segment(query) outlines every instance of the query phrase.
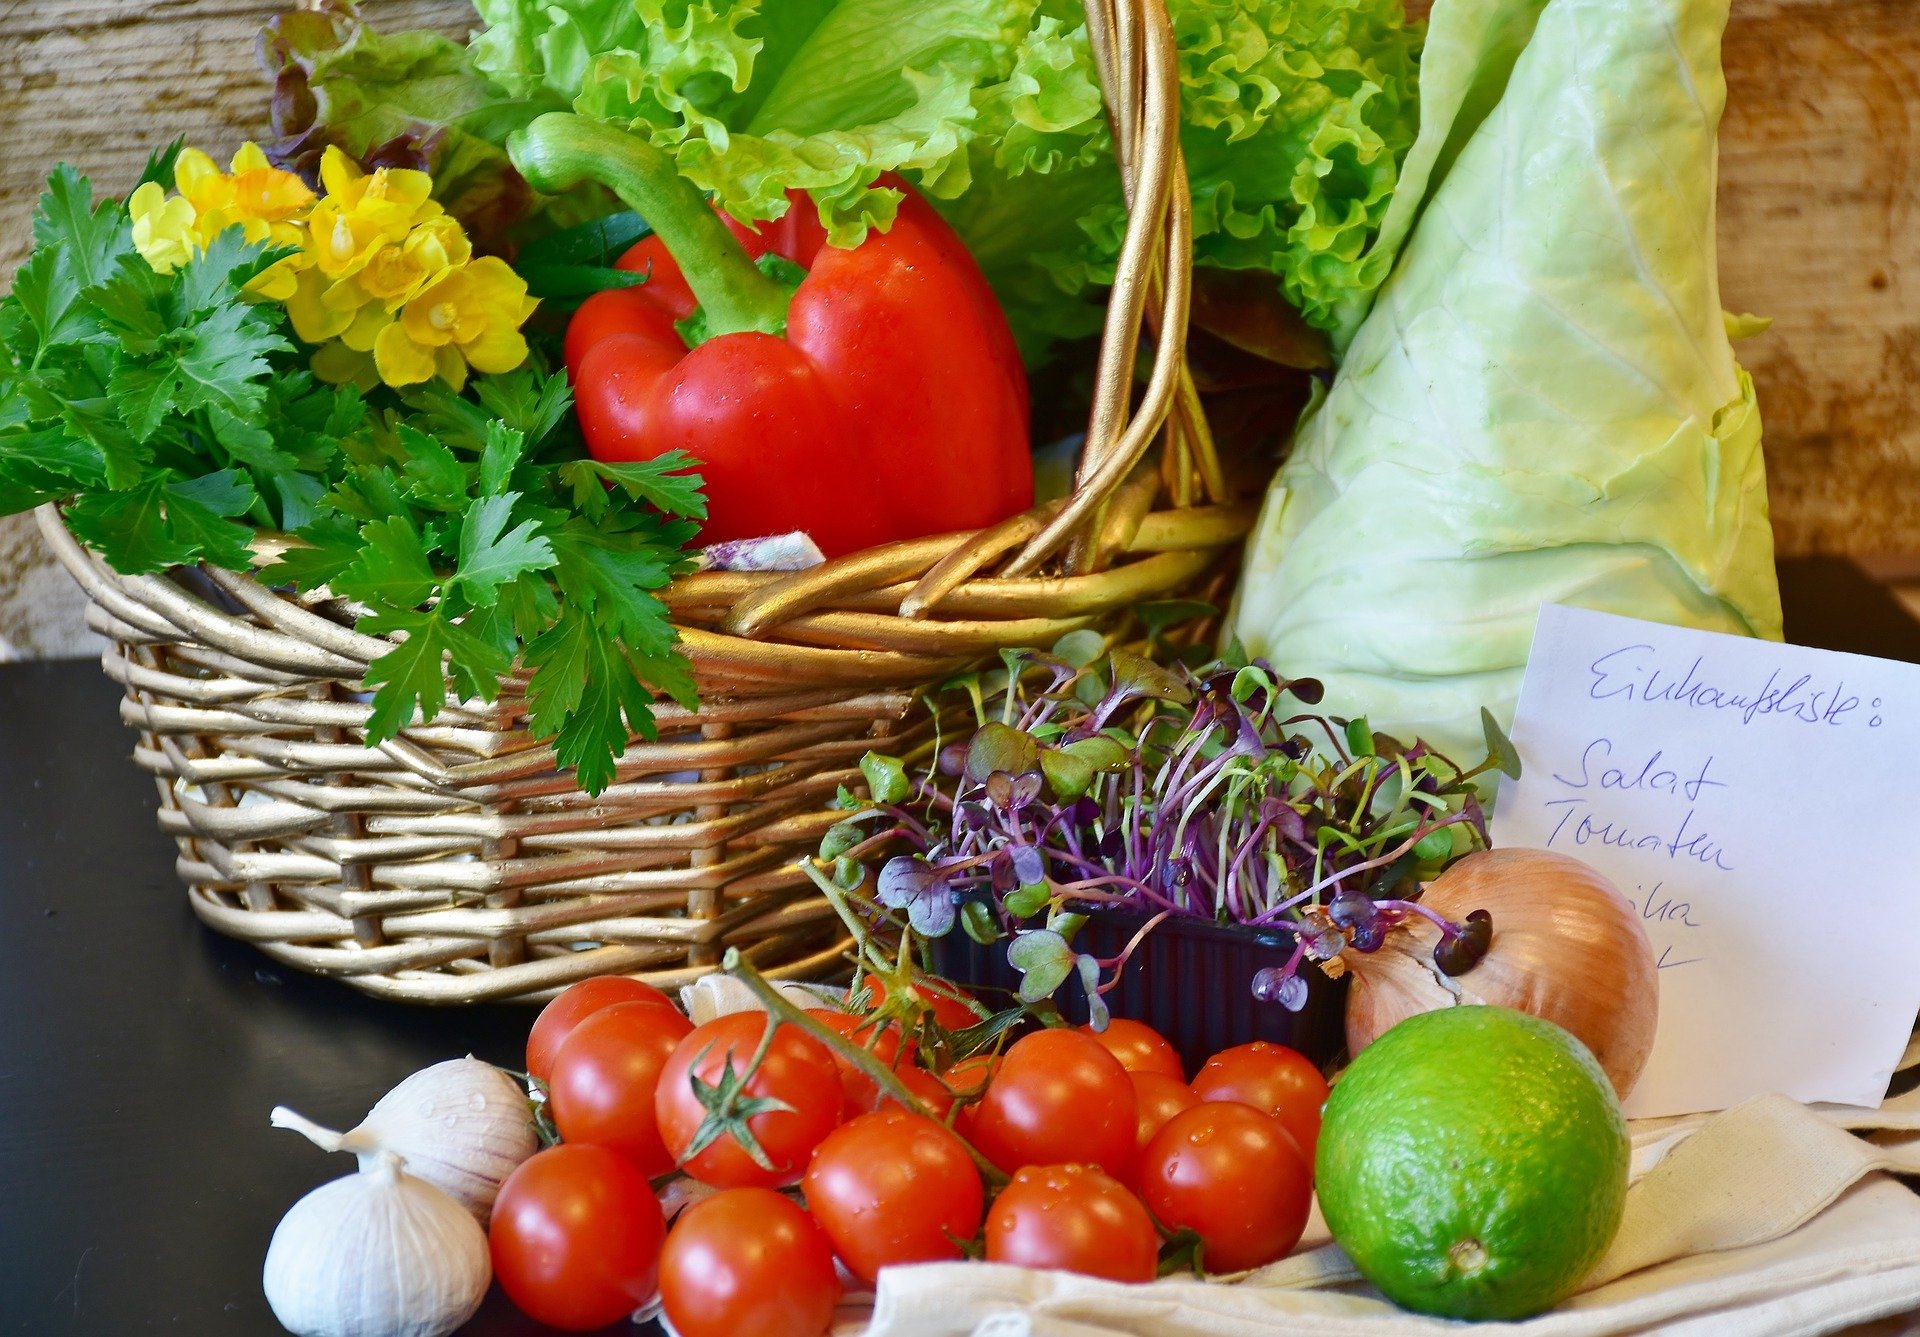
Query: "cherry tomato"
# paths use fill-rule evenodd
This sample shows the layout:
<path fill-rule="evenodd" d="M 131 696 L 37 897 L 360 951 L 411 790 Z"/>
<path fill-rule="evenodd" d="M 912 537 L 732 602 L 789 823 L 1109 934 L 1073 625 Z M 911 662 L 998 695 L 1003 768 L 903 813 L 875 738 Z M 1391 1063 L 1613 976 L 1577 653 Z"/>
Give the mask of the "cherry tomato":
<path fill-rule="evenodd" d="M 1233 1272 L 1259 1267 L 1283 1257 L 1298 1242 L 1307 1221 L 1312 1195 L 1311 1173 L 1291 1135 L 1270 1115 L 1238 1102 L 1207 1102 L 1176 1115 L 1147 1143 L 1137 1172 L 1141 1196 L 1158 1221 L 1168 1229 L 1191 1229 L 1203 1242 L 1202 1263 L 1211 1272 Z"/>
<path fill-rule="evenodd" d="M 972 996 L 958 986 L 943 979 L 931 979 L 913 986 L 913 996 L 930 1008 L 934 1019 L 940 1027 L 950 1031 L 964 1030 L 986 1019 L 972 1007 Z M 864 986 L 871 995 L 872 1007 L 876 1008 L 885 1003 L 889 995 L 886 981 L 868 974 L 856 983 L 855 992 Z"/>
<path fill-rule="evenodd" d="M 490 1248 L 494 1275 L 512 1302 L 540 1323 L 571 1331 L 594 1329 L 626 1318 L 654 1294 L 664 1223 L 661 1207 L 645 1177 L 627 1159 L 603 1147 L 563 1144 L 539 1152 L 519 1166 L 503 1184 L 490 1216 Z"/>
<path fill-rule="evenodd" d="M 732 1188 L 687 1207 L 669 1235 L 660 1259 L 660 1295 L 666 1316 L 680 1337 L 822 1337 L 830 1324 L 842 1290 L 828 1239 L 808 1213 L 786 1196 L 766 1188 Z"/>
<path fill-rule="evenodd" d="M 963 1257 L 958 1241 L 970 1240 L 980 1228 L 984 1202 L 981 1176 L 959 1139 L 948 1128 L 923 1117 L 893 1107 L 855 1118 L 831 1133 L 816 1151 L 802 1183 L 809 1210 L 849 1269 L 870 1283 L 882 1266 Z"/>
<path fill-rule="evenodd" d="M 1185 1072 L 1178 1054 L 1169 1041 L 1150 1027 L 1138 1021 L 1117 1017 L 1110 1020 L 1105 1031 L 1096 1032 L 1089 1025 L 1078 1028 L 1110 1051 L 1127 1071 L 1160 1073 L 1181 1082 L 1185 1082 Z"/>
<path fill-rule="evenodd" d="M 1226 1049 L 1208 1059 L 1190 1084 L 1203 1101 L 1236 1101 L 1274 1115 L 1294 1138 L 1308 1165 L 1312 1164 L 1323 1110 L 1330 1088 L 1316 1066 L 1296 1050 L 1270 1042 L 1256 1041 Z"/>
<path fill-rule="evenodd" d="M 655 1094 L 656 1121 L 667 1149 L 688 1174 L 714 1187 L 778 1186 L 798 1181 L 814 1148 L 840 1122 L 845 1098 L 836 1066 L 828 1050 L 793 1026 L 780 1026 L 757 1071 L 742 1089 L 742 1098 L 778 1100 L 791 1108 L 754 1114 L 745 1123 L 773 1168 L 758 1164 L 730 1131 L 689 1157 L 688 1148 L 708 1114 L 690 1080 L 695 1076 L 710 1087 L 719 1085 L 728 1069 L 744 1077 L 769 1025 L 766 1012 L 726 1014 L 697 1028 L 682 1040 L 662 1070 Z"/>
<path fill-rule="evenodd" d="M 1093 1164 L 1112 1174 L 1124 1174 L 1134 1158 L 1137 1114 L 1133 1085 L 1117 1059 L 1096 1041 L 1074 1030 L 1049 1029 L 1021 1038 L 1007 1052 L 980 1100 L 972 1109 L 968 1125 L 975 1145 L 996 1165 L 1010 1173 L 1025 1165 Z"/>
<path fill-rule="evenodd" d="M 978 1054 L 957 1062 L 941 1074 L 941 1078 L 959 1100 L 969 1098 L 982 1092 L 999 1070 L 1003 1059 L 998 1055 Z"/>
<path fill-rule="evenodd" d="M 1160 1237 L 1149 1214 L 1138 1198 L 1098 1168 L 1076 1164 L 1022 1168 L 995 1200 L 985 1225 L 985 1255 L 988 1261 L 1071 1272 L 1125 1282 L 1145 1282 L 1155 1278 Z"/>
<path fill-rule="evenodd" d="M 547 1004 L 538 1015 L 529 1033 L 526 1058 L 528 1073 L 544 1082 L 550 1079 L 553 1060 L 561 1044 L 583 1018 L 602 1008 L 625 1002 L 647 1002 L 678 1012 L 667 995 L 652 986 L 626 976 L 601 976 L 585 980 L 569 987 Z"/>
<path fill-rule="evenodd" d="M 909 1064 L 901 1064 L 894 1073 L 904 1087 L 920 1101 L 934 1118 L 945 1121 L 956 1100 L 938 1078 L 923 1068 Z M 870 1093 L 864 1111 L 901 1108 L 898 1102 L 875 1088 Z"/>
<path fill-rule="evenodd" d="M 847 1039 L 850 1044 L 866 1048 L 889 1067 L 899 1066 L 903 1057 L 911 1059 L 913 1048 L 910 1042 L 903 1047 L 899 1028 L 893 1024 L 880 1029 L 865 1017 L 833 1010 L 821 1009 L 809 1012 L 813 1018 Z M 840 1076 L 845 1099 L 845 1107 L 849 1114 L 872 1109 L 877 1101 L 877 1090 L 873 1081 L 852 1062 L 833 1051 L 833 1058 Z"/>
<path fill-rule="evenodd" d="M 675 1163 L 663 1144 L 654 1112 L 654 1096 L 662 1068 L 694 1026 L 676 1010 L 646 1002 L 617 1003 L 586 1016 L 564 1040 L 553 1060 L 549 1091 L 553 1120 L 564 1142 L 603 1145 L 628 1157 L 649 1179 L 670 1171 Z"/>
<path fill-rule="evenodd" d="M 1137 1109 L 1136 1148 L 1142 1150 L 1163 1125 L 1176 1115 L 1201 1103 L 1200 1097 L 1184 1082 L 1157 1072 L 1131 1071 L 1128 1075 L 1135 1089 Z"/>

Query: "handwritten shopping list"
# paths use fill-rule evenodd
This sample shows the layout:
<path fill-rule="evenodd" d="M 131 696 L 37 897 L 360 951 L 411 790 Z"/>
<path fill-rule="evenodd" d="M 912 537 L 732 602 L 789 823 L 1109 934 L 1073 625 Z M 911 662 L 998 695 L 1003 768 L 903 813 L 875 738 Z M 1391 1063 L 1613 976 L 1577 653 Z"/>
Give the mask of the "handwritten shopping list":
<path fill-rule="evenodd" d="M 1804 1101 L 1878 1106 L 1920 1010 L 1920 666 L 1666 626 L 1556 605 L 1540 613 L 1512 733 L 1524 775 L 1502 781 L 1493 821 L 1493 843 L 1563 850 L 1601 870 L 1633 901 L 1660 967 L 1659 1025 L 1649 1064 L 1626 1104 L 1630 1118 L 1719 1110 L 1758 1094 L 1777 1091 Z"/>

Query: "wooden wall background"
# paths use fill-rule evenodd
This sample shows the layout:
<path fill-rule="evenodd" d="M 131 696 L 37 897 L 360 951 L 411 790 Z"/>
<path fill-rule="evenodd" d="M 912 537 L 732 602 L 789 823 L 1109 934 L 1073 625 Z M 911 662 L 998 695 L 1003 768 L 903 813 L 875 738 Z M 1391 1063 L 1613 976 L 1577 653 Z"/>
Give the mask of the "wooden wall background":
<path fill-rule="evenodd" d="M 1725 53 L 1731 97 L 1723 131 L 1720 237 L 1724 299 L 1729 308 L 1772 315 L 1774 328 L 1740 349 L 1758 383 L 1764 409 L 1776 531 L 1781 551 L 1920 556 L 1920 156 L 1920 0 L 1735 0 Z M 0 0 L 0 274 L 9 274 L 24 253 L 29 214 L 47 167 L 63 156 L 115 193 L 129 186 L 151 146 L 180 134 L 218 154 L 263 125 L 268 88 L 253 56 L 255 33 L 284 0 Z M 0 658 L 88 652 L 77 599 L 22 520 L 0 521 Z M 363 0 L 362 13 L 378 28 L 433 25 L 457 34 L 472 23 L 468 0 Z"/>

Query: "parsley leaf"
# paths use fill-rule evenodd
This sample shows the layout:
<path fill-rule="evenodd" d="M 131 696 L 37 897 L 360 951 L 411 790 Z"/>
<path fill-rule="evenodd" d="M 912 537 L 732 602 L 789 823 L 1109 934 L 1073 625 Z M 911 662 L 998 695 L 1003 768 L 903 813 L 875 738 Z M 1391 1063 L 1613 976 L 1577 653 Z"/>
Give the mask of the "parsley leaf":
<path fill-rule="evenodd" d="M 36 248 L 58 249 L 67 259 L 80 287 L 88 288 L 105 281 L 117 259 L 132 250 L 131 227 L 118 205 L 110 199 L 94 203 L 90 182 L 67 163 L 57 166 L 32 220 Z"/>
<path fill-rule="evenodd" d="M 420 534 L 403 513 L 381 520 L 370 521 L 359 530 L 363 548 L 355 560 L 329 582 L 336 593 L 380 608 L 406 610 L 424 603 L 434 592 L 438 579 L 428 559 Z"/>
<path fill-rule="evenodd" d="M 520 494 L 510 493 L 477 499 L 468 510 L 460 533 L 458 568 L 453 582 L 476 608 L 494 605 L 500 585 L 526 572 L 555 566 L 557 559 L 549 538 L 537 533 L 537 521 L 528 519 L 509 532 L 504 532 Z"/>

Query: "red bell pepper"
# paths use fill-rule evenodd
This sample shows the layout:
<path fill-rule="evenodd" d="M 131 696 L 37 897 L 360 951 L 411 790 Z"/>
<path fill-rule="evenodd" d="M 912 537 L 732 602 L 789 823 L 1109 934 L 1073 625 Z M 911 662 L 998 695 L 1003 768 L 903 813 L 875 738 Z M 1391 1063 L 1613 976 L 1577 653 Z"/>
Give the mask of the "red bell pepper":
<path fill-rule="evenodd" d="M 567 332 L 566 354 L 587 447 L 601 461 L 643 460 L 679 448 L 699 460 L 709 504 L 704 543 L 804 529 L 829 557 L 894 540 L 987 526 L 1032 505 L 1026 379 L 1006 321 L 977 266 L 951 228 L 907 185 L 894 226 L 847 250 L 828 246 L 812 205 L 800 194 L 784 217 L 755 231 L 718 216 L 658 149 L 617 129 L 563 112 L 539 117 L 509 145 L 516 165 L 536 189 L 556 191 L 588 178 L 603 182 L 648 221 L 654 232 L 620 260 L 622 267 L 649 273 L 645 285 L 598 294 L 580 307 Z M 805 271 L 795 288 L 778 281 L 778 266 L 755 262 L 769 253 Z"/>

